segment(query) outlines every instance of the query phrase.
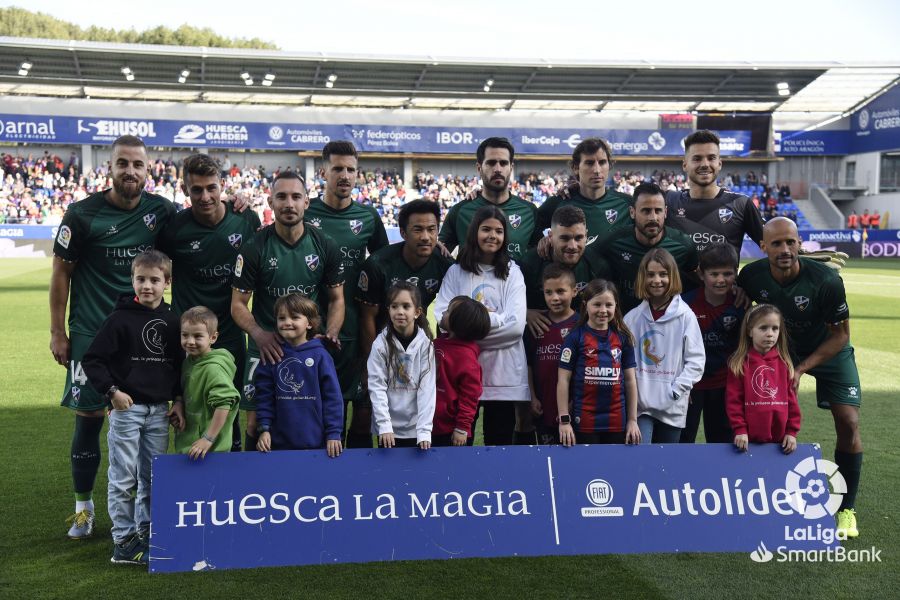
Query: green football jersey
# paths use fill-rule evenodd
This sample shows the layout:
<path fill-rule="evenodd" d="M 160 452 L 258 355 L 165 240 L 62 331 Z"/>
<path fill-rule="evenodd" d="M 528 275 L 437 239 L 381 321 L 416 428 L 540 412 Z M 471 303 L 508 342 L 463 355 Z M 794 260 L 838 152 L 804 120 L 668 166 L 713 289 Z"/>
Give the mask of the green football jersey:
<path fill-rule="evenodd" d="M 343 339 L 356 339 L 358 335 L 358 311 L 355 304 L 356 288 L 361 267 L 366 258 L 366 251 L 371 254 L 389 244 L 386 232 L 380 217 L 374 208 L 354 201 L 346 208 L 339 210 L 332 208 L 320 199 L 312 199 L 303 217 L 307 224 L 317 228 L 323 232 L 335 242 L 339 249 L 341 262 L 344 270 L 345 283 L 343 288 L 345 303 L 345 317 L 340 336 Z"/>
<path fill-rule="evenodd" d="M 202 305 L 212 310 L 219 320 L 219 342 L 241 339 L 242 332 L 231 317 L 231 287 L 236 257 L 243 244 L 250 241 L 260 226 L 260 221 L 254 210 L 246 210 L 241 213 L 233 213 L 229 202 L 224 218 L 214 227 L 209 227 L 198 222 L 190 209 L 181 211 L 164 227 L 156 245 L 173 260 L 172 305 L 179 314 L 194 306 Z"/>
<path fill-rule="evenodd" d="M 387 292 L 391 285 L 399 281 L 407 281 L 416 285 L 421 293 L 423 305 L 425 309 L 433 302 L 439 290 L 441 282 L 445 274 L 454 263 L 452 259 L 443 256 L 439 249 L 435 249 L 426 263 L 420 269 L 414 269 L 404 260 L 402 253 L 405 242 L 400 242 L 385 247 L 371 255 L 364 263 L 358 278 L 358 285 L 355 300 L 369 305 L 381 307 L 377 323 L 379 328 L 385 324 Z"/>
<path fill-rule="evenodd" d="M 843 281 L 835 271 L 822 263 L 800 257 L 800 273 L 795 279 L 784 285 L 778 283 L 772 276 L 769 261 L 765 258 L 746 265 L 739 273 L 737 283 L 754 302 L 772 304 L 778 307 L 783 313 L 792 351 L 802 359 L 813 353 L 829 335 L 828 325 L 835 325 L 850 318 Z"/>
<path fill-rule="evenodd" d="M 112 311 L 119 295 L 133 291 L 131 280 L 131 263 L 135 256 L 154 247 L 155 241 L 160 232 L 176 212 L 173 203 L 164 197 L 143 192 L 136 209 L 123 210 L 112 205 L 105 199 L 105 192 L 98 192 L 69 206 L 59 227 L 53 249 L 54 255 L 68 262 L 76 263 L 71 279 L 69 325 L 70 332 L 93 336 Z"/>
<path fill-rule="evenodd" d="M 326 319 L 327 288 L 343 284 L 344 276 L 338 249 L 334 241 L 314 227 L 305 227 L 303 235 L 292 246 L 277 235 L 274 224 L 262 229 L 242 248 L 236 259 L 232 287 L 241 291 L 253 293 L 252 313 L 258 325 L 267 331 L 275 331 L 274 303 L 279 297 L 291 293 L 301 293 L 317 303 L 324 330 Z"/>
<path fill-rule="evenodd" d="M 512 194 L 507 201 L 497 206 L 508 218 L 508 251 L 512 259 L 518 261 L 540 237 L 536 228 L 537 212 L 535 205 Z M 467 230 L 476 212 L 480 207 L 493 205 L 481 195 L 476 198 L 460 202 L 451 207 L 440 230 L 439 239 L 450 250 L 465 243 Z"/>
<path fill-rule="evenodd" d="M 603 240 L 611 230 L 620 227 L 628 228 L 634 224 L 629 211 L 631 197 L 612 189 L 608 189 L 603 197 L 597 200 L 591 200 L 583 196 L 577 191 L 567 199 L 563 199 L 558 196 L 549 197 L 537 210 L 538 217 L 537 228 L 542 234 L 551 224 L 552 216 L 556 209 L 562 206 L 571 205 L 581 209 L 585 212 L 588 240 L 588 244 Z"/>
<path fill-rule="evenodd" d="M 543 291 L 543 271 L 548 265 L 552 264 L 553 260 L 541 258 L 536 249 L 532 249 L 525 255 L 520 264 L 526 287 L 526 304 L 528 309 L 546 310 L 548 308 L 545 301 Z M 586 252 L 572 270 L 575 276 L 576 282 L 575 288 L 577 293 L 572 302 L 572 307 L 580 311 L 580 294 L 590 281 L 598 278 L 609 279 L 611 275 L 611 270 L 605 259 L 599 255 Z"/>
<path fill-rule="evenodd" d="M 674 258 L 678 266 L 683 284 L 688 280 L 687 275 L 693 273 L 698 265 L 698 255 L 693 241 L 683 233 L 669 227 L 665 227 L 665 234 L 659 242 L 652 246 L 645 246 L 636 239 L 633 227 L 614 229 L 606 239 L 587 248 L 586 253 L 597 254 L 606 260 L 612 270 L 612 278 L 618 289 L 623 315 L 640 304 L 641 300 L 636 297 L 634 286 L 641 260 L 648 251 L 657 247 L 667 250 Z"/>

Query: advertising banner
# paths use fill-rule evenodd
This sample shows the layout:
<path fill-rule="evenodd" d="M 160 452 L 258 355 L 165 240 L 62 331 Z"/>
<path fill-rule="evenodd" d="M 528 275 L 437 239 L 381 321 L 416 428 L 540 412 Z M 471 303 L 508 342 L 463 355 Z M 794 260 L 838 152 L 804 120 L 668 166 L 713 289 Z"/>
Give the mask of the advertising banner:
<path fill-rule="evenodd" d="M 140 137 L 150 146 L 190 148 L 215 148 L 301 150 L 320 150 L 329 140 L 342 139 L 352 140 L 360 152 L 435 154 L 440 153 L 472 155 L 482 140 L 490 136 L 508 137 L 518 153 L 525 155 L 552 155 L 569 154 L 586 137 L 600 137 L 610 141 L 614 155 L 639 156 L 677 156 L 683 154 L 682 140 L 689 132 L 681 130 L 508 128 L 369 125 L 334 125 L 246 122 L 191 121 L 43 116 L 0 114 L 0 142 L 109 145 L 120 135 L 130 134 Z M 744 156 L 750 153 L 750 131 L 720 131 L 722 156 Z"/>
<path fill-rule="evenodd" d="M 865 106 L 851 116 L 851 153 L 857 153 L 892 150 L 900 149 L 900 86 L 894 86 L 892 89 Z"/>
<path fill-rule="evenodd" d="M 803 444 L 791 455 L 784 455 L 778 444 L 765 444 L 740 454 L 730 445 L 555 446 L 475 447 L 429 449 L 351 450 L 332 460 L 322 451 L 216 454 L 198 462 L 183 455 L 160 455 L 153 459 L 151 572 L 163 572 L 351 562 L 514 556 L 663 552 L 749 552 L 754 560 L 765 562 L 781 551 L 828 552 L 838 546 L 833 516 L 847 487 L 832 462 L 821 460 L 818 446 Z"/>
<path fill-rule="evenodd" d="M 850 133 L 846 130 L 814 130 L 809 132 L 799 131 L 774 131 L 774 150 L 776 155 L 783 156 L 841 156 L 850 153 Z"/>

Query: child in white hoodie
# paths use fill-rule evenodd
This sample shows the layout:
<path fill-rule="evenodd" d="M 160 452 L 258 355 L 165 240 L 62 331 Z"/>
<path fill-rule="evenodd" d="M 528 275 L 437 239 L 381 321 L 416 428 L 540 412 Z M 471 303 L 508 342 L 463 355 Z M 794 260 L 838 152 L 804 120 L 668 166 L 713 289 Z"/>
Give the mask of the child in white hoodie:
<path fill-rule="evenodd" d="M 448 306 L 453 298 L 459 295 L 470 297 L 486 307 L 490 318 L 490 333 L 478 343 L 481 349 L 478 359 L 483 371 L 481 404 L 484 408 L 483 419 L 484 445 L 509 445 L 513 443 L 517 409 L 520 405 L 524 413 L 530 412 L 530 397 L 523 339 L 523 334 L 526 324 L 526 307 L 524 278 L 519 268 L 510 258 L 508 250 L 508 221 L 506 215 L 496 206 L 482 206 L 476 211 L 468 228 L 465 243 L 461 249 L 458 262 L 447 271 L 434 306 L 435 319 L 446 331 Z"/>
<path fill-rule="evenodd" d="M 690 308 L 680 297 L 682 286 L 677 264 L 670 253 L 659 247 L 647 252 L 641 261 L 634 289 L 637 296 L 644 301 L 626 314 L 625 323 L 635 338 L 636 374 L 638 389 L 638 422 L 642 443 L 678 443 L 681 431 L 685 426 L 690 392 L 694 384 L 702 378 L 705 362 L 705 352 L 702 336 L 696 317 Z"/>
<path fill-rule="evenodd" d="M 369 394 L 372 402 L 373 432 L 379 439 L 379 447 L 409 447 L 430 448 L 436 393 L 436 373 L 432 335 L 422 305 L 421 295 L 416 285 L 401 280 L 387 291 L 389 323 L 375 339 L 367 362 Z"/>

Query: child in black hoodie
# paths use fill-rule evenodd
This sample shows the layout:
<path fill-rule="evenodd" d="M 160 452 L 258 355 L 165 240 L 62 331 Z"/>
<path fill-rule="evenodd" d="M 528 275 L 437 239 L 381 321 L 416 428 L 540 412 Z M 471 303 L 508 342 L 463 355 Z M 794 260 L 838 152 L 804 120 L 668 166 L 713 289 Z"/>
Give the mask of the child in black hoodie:
<path fill-rule="evenodd" d="M 169 405 L 179 394 L 179 375 L 183 354 L 180 344 L 180 325 L 178 317 L 162 299 L 171 279 L 171 261 L 161 252 L 150 250 L 138 255 L 132 263 L 132 282 L 135 293 L 121 296 L 115 309 L 102 325 L 84 357 L 83 367 L 91 385 L 110 402 L 108 442 L 109 446 L 108 509 L 113 524 L 112 533 L 115 546 L 111 562 L 147 564 L 150 520 L 150 478 L 152 457 L 167 451 L 169 416 L 179 424 L 184 421 L 180 404 Z"/>

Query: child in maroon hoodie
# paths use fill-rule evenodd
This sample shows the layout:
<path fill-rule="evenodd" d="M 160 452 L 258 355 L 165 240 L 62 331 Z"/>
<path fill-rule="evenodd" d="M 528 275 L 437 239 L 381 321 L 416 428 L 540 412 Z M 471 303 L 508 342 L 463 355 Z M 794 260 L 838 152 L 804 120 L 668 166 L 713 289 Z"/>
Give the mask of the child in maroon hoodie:
<path fill-rule="evenodd" d="M 742 326 L 742 334 L 737 351 L 730 357 L 726 385 L 726 411 L 735 436 L 734 443 L 739 450 L 747 450 L 748 442 L 767 443 L 780 443 L 785 454 L 795 451 L 801 420 L 799 406 L 792 382 L 794 369 L 788 351 L 788 343 L 782 314 L 778 308 L 769 304 L 759 304 L 746 313 Z"/>
<path fill-rule="evenodd" d="M 472 428 L 482 390 L 482 371 L 478 359 L 480 351 L 477 341 L 483 339 L 490 331 L 490 318 L 486 308 L 480 303 L 466 296 L 457 296 L 449 302 L 447 322 L 449 337 L 434 339 L 434 346 L 437 371 L 435 411 L 432 430 L 432 446 L 456 446 L 471 445 L 474 438 Z"/>

